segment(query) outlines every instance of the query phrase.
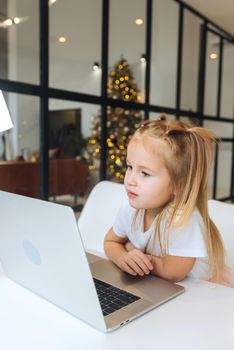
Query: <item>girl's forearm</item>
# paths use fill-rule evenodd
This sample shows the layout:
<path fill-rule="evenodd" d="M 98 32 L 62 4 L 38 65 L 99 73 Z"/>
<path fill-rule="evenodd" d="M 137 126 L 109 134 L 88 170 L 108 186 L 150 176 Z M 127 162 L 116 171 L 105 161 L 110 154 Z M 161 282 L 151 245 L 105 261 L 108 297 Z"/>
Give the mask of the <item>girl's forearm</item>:
<path fill-rule="evenodd" d="M 107 257 L 111 260 L 118 266 L 119 266 L 119 262 L 124 254 L 126 254 L 127 251 L 122 243 L 112 242 L 109 241 L 104 243 L 104 250 Z"/>
<path fill-rule="evenodd" d="M 168 263 L 167 259 L 163 257 L 151 256 L 151 261 L 153 265 L 153 269 L 151 272 L 151 274 L 155 275 L 162 278 L 169 280 L 173 282 L 177 282 L 181 280 L 185 277 L 180 271 L 178 271 L 176 267 L 169 263 Z"/>

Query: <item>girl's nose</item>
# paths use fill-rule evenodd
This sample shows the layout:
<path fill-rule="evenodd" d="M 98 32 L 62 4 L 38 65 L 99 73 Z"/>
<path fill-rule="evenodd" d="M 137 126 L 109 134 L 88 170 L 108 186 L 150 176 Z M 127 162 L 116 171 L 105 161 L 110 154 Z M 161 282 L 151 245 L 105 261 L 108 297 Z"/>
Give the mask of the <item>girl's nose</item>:
<path fill-rule="evenodd" d="M 130 173 L 126 174 L 126 179 L 125 179 L 127 184 L 130 185 L 136 185 L 136 177 L 133 171 Z"/>

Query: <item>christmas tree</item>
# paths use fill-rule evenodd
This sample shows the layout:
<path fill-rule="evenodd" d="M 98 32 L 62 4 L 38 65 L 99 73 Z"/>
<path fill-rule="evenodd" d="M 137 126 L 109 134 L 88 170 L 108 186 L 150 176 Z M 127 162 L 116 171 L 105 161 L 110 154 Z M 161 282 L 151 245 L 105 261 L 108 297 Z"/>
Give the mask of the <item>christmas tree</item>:
<path fill-rule="evenodd" d="M 107 148 L 107 177 L 109 180 L 122 182 L 123 180 L 126 169 L 126 151 L 128 143 L 135 130 L 143 119 L 141 112 L 134 110 L 124 109 L 120 107 L 113 107 L 107 106 L 107 138 L 106 142 Z M 136 102 L 140 102 L 140 96 L 138 93 L 137 86 L 134 82 L 134 77 L 126 59 L 122 58 L 116 65 L 113 71 L 110 73 L 108 81 L 108 97 L 127 101 Z M 92 170 L 96 169 L 95 160 L 99 159 L 100 155 L 101 123 L 101 114 L 100 112 L 92 118 L 92 130 L 87 151 L 88 153 L 89 169 Z"/>

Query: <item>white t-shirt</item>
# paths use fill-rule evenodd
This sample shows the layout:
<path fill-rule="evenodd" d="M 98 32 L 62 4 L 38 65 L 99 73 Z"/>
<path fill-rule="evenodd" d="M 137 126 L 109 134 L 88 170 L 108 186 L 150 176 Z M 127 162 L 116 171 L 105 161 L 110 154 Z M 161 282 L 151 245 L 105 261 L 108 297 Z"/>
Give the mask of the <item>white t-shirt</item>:
<path fill-rule="evenodd" d="M 204 279 L 208 280 L 211 276 L 211 272 L 209 270 L 207 262 L 207 250 L 204 235 L 204 226 L 202 218 L 198 210 L 195 209 L 186 225 L 181 228 L 172 228 L 165 236 L 164 231 L 166 222 L 166 218 L 162 220 L 160 227 L 161 241 L 164 242 L 168 242 L 164 245 L 168 248 L 164 253 L 168 255 L 188 257 L 195 257 L 196 261 L 189 275 L 195 278 Z M 143 252 L 157 256 L 162 256 L 158 238 L 154 239 L 156 218 L 151 225 L 148 230 L 144 232 L 144 210 L 141 210 L 134 224 L 132 223 L 135 216 L 135 209 L 130 206 L 128 202 L 125 202 L 120 208 L 114 223 L 113 228 L 116 235 L 120 237 L 126 237 L 135 247 Z"/>

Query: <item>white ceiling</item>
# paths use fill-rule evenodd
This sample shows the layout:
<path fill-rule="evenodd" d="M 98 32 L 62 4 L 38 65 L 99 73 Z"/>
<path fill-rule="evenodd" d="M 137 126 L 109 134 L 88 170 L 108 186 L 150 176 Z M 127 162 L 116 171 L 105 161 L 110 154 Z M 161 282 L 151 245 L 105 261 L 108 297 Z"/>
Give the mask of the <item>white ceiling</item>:
<path fill-rule="evenodd" d="M 184 2 L 191 6 L 198 11 L 214 22 L 222 28 L 234 36 L 234 0 L 184 0 Z"/>

